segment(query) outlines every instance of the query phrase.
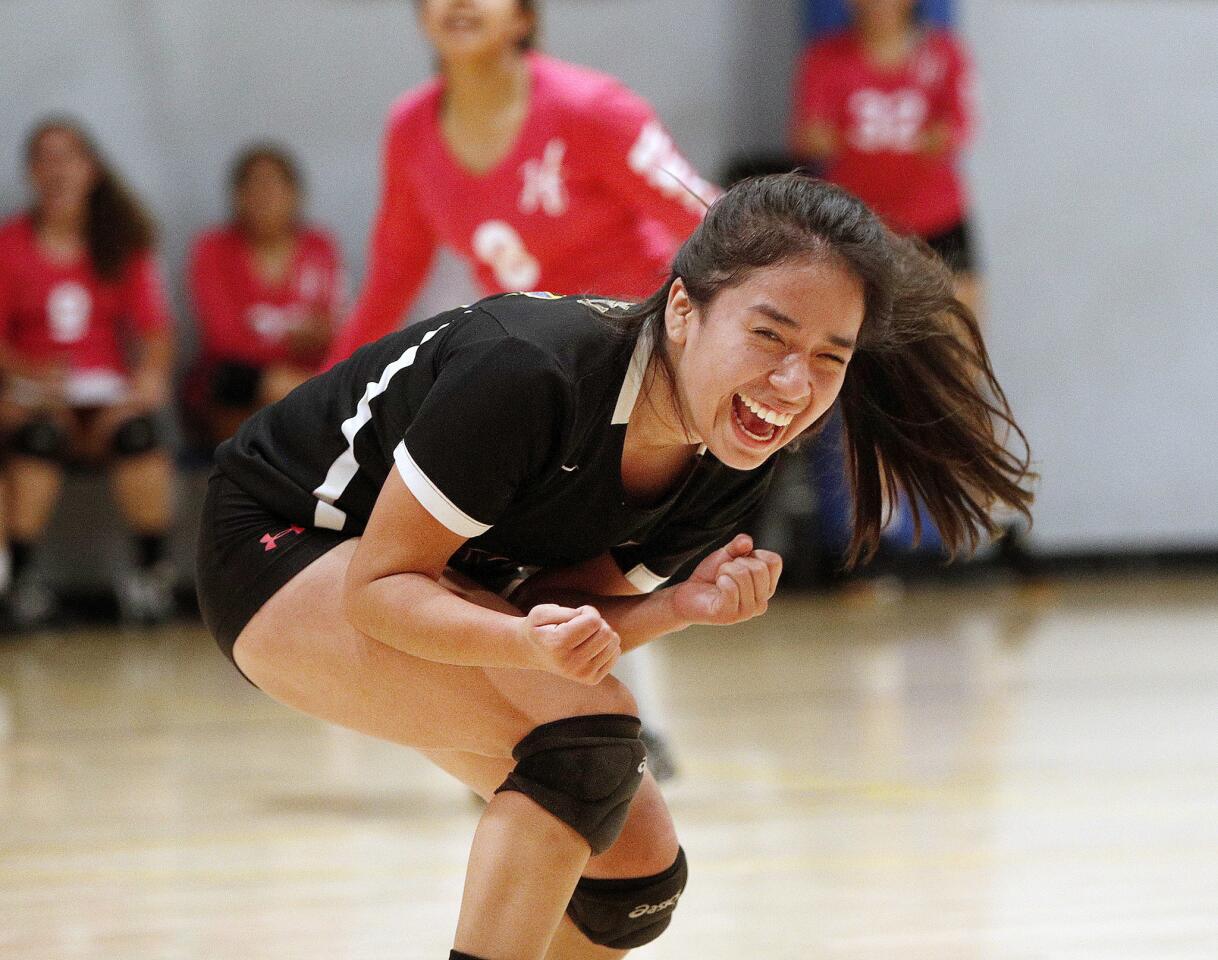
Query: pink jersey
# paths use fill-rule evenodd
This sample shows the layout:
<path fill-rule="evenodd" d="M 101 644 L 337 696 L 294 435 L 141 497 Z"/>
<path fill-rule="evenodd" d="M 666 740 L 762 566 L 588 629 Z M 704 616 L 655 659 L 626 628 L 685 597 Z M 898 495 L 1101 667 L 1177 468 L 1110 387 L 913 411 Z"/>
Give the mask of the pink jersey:
<path fill-rule="evenodd" d="M 826 172 L 826 177 L 854 193 L 900 231 L 929 236 L 954 226 L 964 218 L 965 200 L 962 185 L 954 166 L 957 152 L 968 140 L 972 123 L 972 68 L 966 52 L 947 31 L 928 31 L 904 65 L 890 70 L 874 65 L 853 33 L 848 31 L 812 44 L 802 57 L 795 80 L 793 121 L 796 129 L 816 120 L 832 126 L 841 148 Z M 930 125 L 946 122 L 952 141 L 947 153 L 932 158 L 916 152 L 918 138 Z"/>
<path fill-rule="evenodd" d="M 124 342 L 128 335 L 140 336 L 168 329 L 170 317 L 159 269 L 150 253 L 133 256 L 118 281 L 108 282 L 100 278 L 86 256 L 66 264 L 53 263 L 38 247 L 32 217 L 22 214 L 0 225 L 0 337 L 11 350 L 31 362 L 62 361 L 71 376 L 96 373 L 126 374 Z"/>
<path fill-rule="evenodd" d="M 312 227 L 300 230 L 295 254 L 282 283 L 268 284 L 255 272 L 251 249 L 237 228 L 229 226 L 207 231 L 195 240 L 189 269 L 190 289 L 205 359 L 237 361 L 261 367 L 276 362 L 301 362 L 289 349 L 287 335 L 302 326 L 313 314 L 321 313 L 336 321 L 344 308 L 344 282 L 339 247 L 327 233 Z"/>
<path fill-rule="evenodd" d="M 694 229 L 718 191 L 696 175 L 646 103 L 612 77 L 532 52 L 526 57 L 531 76 L 529 111 L 516 143 L 495 167 L 481 176 L 468 171 L 450 152 L 440 131 L 441 82 L 438 78 L 407 94 L 391 111 L 384 154 L 382 202 L 372 235 L 368 275 L 361 298 L 330 356 L 340 360 L 357 347 L 397 327 L 426 277 L 435 247 L 446 244 L 467 259 L 486 293 L 541 289 L 562 294 L 587 293 L 636 298 L 651 294 L 666 277 L 676 245 Z"/>

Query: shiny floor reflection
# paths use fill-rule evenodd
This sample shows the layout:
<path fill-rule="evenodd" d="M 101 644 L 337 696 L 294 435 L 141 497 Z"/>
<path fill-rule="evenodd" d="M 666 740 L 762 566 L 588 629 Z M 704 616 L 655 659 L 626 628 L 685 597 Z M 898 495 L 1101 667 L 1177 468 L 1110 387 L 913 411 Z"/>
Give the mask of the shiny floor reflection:
<path fill-rule="evenodd" d="M 762 620 L 729 630 L 691 630 L 661 642 L 667 708 L 684 775 L 666 790 L 691 861 L 692 881 L 669 934 L 637 956 L 673 960 L 755 957 L 932 960 L 1211 960 L 1218 955 L 1218 579 L 1092 581 L 1021 594 L 1010 588 L 917 590 L 904 596 L 847 600 L 783 598 Z M 0 641 L 0 956 L 6 960 L 427 960 L 447 955 L 476 808 L 463 789 L 407 751 L 311 721 L 274 704 L 240 680 L 197 627 L 146 632 L 74 632 Z"/>

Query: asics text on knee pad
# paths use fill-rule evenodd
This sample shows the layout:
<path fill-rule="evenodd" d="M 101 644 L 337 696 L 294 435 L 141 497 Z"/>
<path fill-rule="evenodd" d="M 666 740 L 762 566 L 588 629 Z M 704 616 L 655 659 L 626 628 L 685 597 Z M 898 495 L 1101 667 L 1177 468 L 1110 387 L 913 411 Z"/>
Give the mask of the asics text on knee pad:
<path fill-rule="evenodd" d="M 686 885 L 688 870 L 684 851 L 679 849 L 677 859 L 670 868 L 655 876 L 627 879 L 580 879 L 566 911 L 578 929 L 593 943 L 616 949 L 630 949 L 649 943 L 659 937 L 667 927 Z"/>
<path fill-rule="evenodd" d="M 645 750 L 639 738 L 640 722 L 636 717 L 616 714 L 571 717 L 541 725 L 524 738 L 512 752 L 518 764 L 496 792 L 515 791 L 525 795 L 587 839 L 593 853 L 601 853 L 613 844 L 625 823 L 629 805 L 642 780 L 645 763 Z"/>

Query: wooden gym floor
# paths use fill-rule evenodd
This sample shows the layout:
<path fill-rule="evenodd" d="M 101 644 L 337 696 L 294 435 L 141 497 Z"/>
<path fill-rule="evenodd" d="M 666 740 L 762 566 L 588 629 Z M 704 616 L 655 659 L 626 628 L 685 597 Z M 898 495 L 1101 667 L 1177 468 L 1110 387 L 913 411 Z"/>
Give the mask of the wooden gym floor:
<path fill-rule="evenodd" d="M 669 934 L 637 956 L 673 960 L 780 957 L 807 960 L 1211 960 L 1218 956 L 1218 577 L 1061 583 L 1026 594 L 1004 587 L 919 588 L 907 594 L 849 599 L 784 597 L 759 621 L 729 630 L 690 630 L 659 644 L 671 729 L 683 775 L 666 789 L 692 866 L 692 881 Z M 17 960 L 443 960 L 447 955 L 476 807 L 464 790 L 408 752 L 294 715 L 243 683 L 194 623 L 150 631 L 83 630 L 0 640 L 0 959 Z"/>

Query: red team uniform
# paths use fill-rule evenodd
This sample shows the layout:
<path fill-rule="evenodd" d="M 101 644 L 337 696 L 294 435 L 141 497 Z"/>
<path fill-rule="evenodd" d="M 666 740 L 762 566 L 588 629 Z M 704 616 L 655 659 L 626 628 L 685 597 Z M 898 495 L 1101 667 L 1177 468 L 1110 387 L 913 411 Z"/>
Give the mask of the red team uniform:
<path fill-rule="evenodd" d="M 798 128 L 816 120 L 832 126 L 841 148 L 826 171 L 825 177 L 857 195 L 898 231 L 928 237 L 948 231 L 965 220 L 966 203 L 963 186 L 955 168 L 956 155 L 970 137 L 973 120 L 973 79 L 970 59 L 961 45 L 946 31 L 928 30 L 905 64 L 889 70 L 874 65 L 853 33 L 846 31 L 812 44 L 803 56 L 796 75 L 794 121 Z M 931 123 L 946 122 L 951 130 L 951 145 L 946 153 L 932 158 L 916 152 L 918 139 Z"/>
<path fill-rule="evenodd" d="M 65 265 L 52 261 L 39 249 L 33 219 L 24 213 L 0 225 L 0 337 L 9 348 L 30 364 L 60 364 L 66 371 L 66 392 L 69 405 L 81 407 L 108 405 L 121 401 L 126 394 L 129 366 L 125 358 L 125 340 L 128 333 L 150 334 L 169 328 L 170 316 L 160 274 L 152 254 L 133 255 L 118 281 L 109 282 L 99 277 L 87 255 Z"/>
<path fill-rule="evenodd" d="M 384 156 L 382 201 L 372 236 L 368 277 L 359 301 L 330 355 L 334 362 L 397 327 L 425 279 L 436 247 L 445 244 L 467 259 L 486 293 L 542 289 L 567 294 L 591 292 L 633 298 L 649 295 L 665 280 L 676 245 L 698 225 L 707 204 L 718 195 L 680 154 L 648 105 L 613 77 L 536 53 L 526 55 L 531 79 L 529 111 L 515 145 L 495 167 L 483 175 L 471 173 L 450 153 L 440 129 L 442 80 L 436 78 L 404 96 L 390 113 Z"/>
<path fill-rule="evenodd" d="M 337 321 L 344 307 L 344 280 L 338 247 L 328 234 L 314 228 L 300 231 L 293 261 L 281 284 L 269 285 L 255 271 L 250 247 L 238 229 L 230 226 L 206 232 L 195 241 L 189 270 L 191 294 L 202 343 L 201 352 L 204 363 L 237 362 L 260 368 L 277 363 L 301 363 L 301 359 L 290 352 L 287 339 L 289 333 L 305 324 L 313 313 L 322 312 Z"/>

